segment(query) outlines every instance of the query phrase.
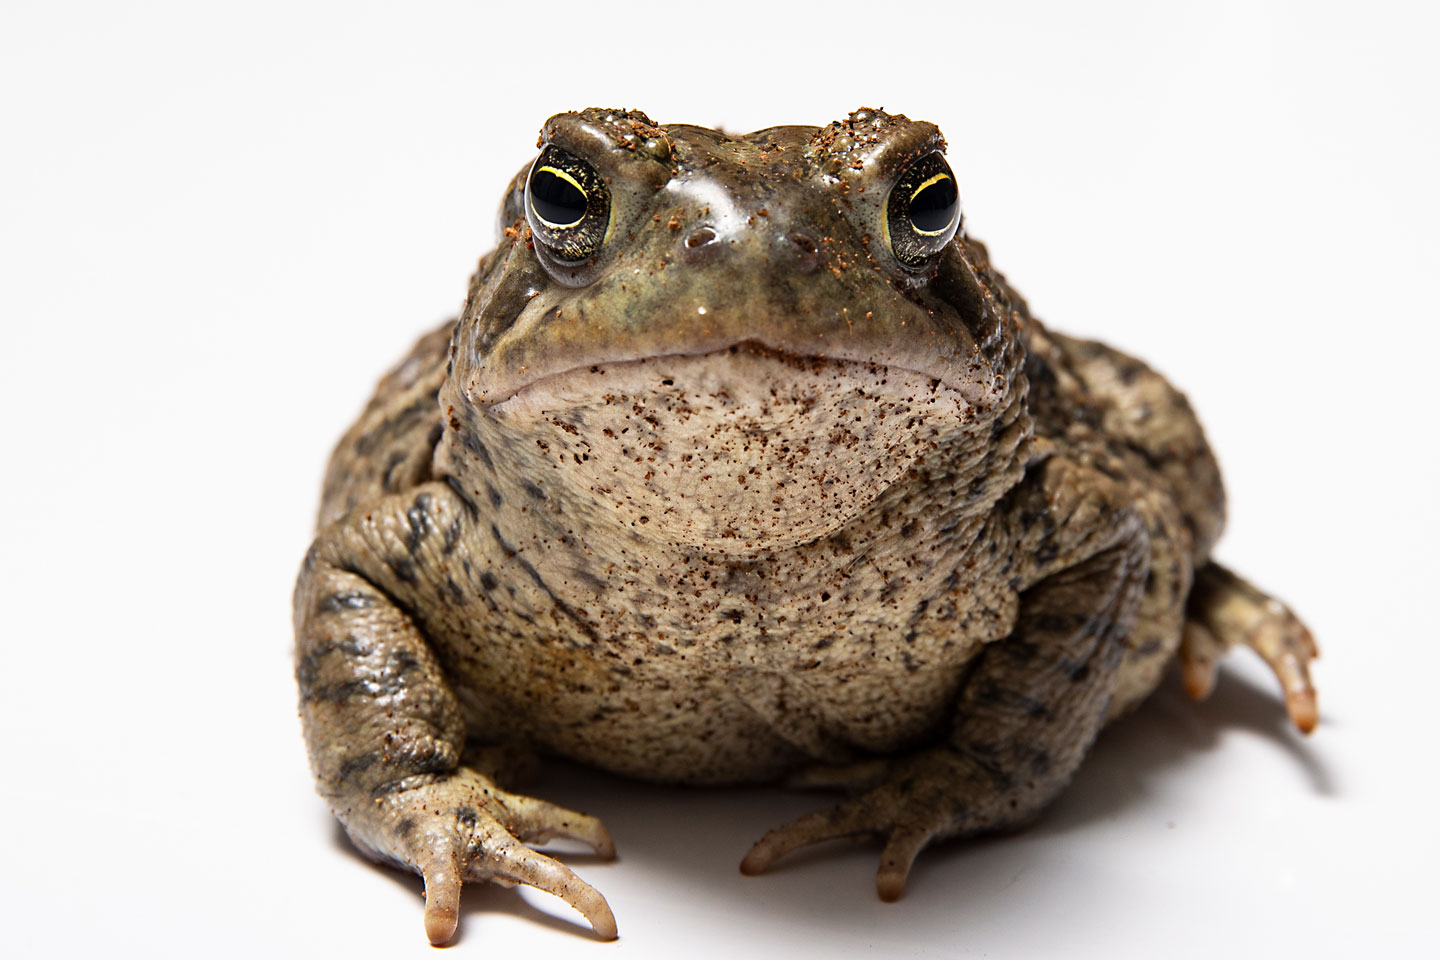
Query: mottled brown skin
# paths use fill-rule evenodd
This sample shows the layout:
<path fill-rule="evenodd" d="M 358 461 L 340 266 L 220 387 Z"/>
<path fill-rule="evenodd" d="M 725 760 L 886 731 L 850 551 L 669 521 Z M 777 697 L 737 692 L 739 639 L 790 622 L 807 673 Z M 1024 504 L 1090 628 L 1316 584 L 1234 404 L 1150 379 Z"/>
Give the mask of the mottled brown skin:
<path fill-rule="evenodd" d="M 504 745 L 566 756 L 634 776 L 679 783 L 790 780 L 851 789 L 850 800 L 771 832 L 746 855 L 741 869 L 756 873 L 793 848 L 839 835 L 872 834 L 886 841 L 876 885 L 883 898 L 899 896 L 912 859 L 928 842 L 1024 824 L 1063 789 L 1104 723 L 1146 697 L 1178 650 L 1193 694 L 1208 692 L 1217 656 L 1234 643 L 1251 644 L 1277 667 L 1298 725 L 1314 726 L 1309 634 L 1281 605 L 1207 560 L 1224 521 L 1217 466 L 1186 400 L 1147 366 L 1109 348 L 1046 331 L 964 232 L 919 267 L 901 265 L 887 244 L 886 200 L 902 170 L 944 144 L 934 126 L 866 109 L 825 128 L 780 127 L 739 138 L 692 126 L 657 127 L 639 113 L 590 110 L 551 118 L 541 136 L 594 166 L 613 198 L 603 246 L 579 265 L 558 262 L 527 223 L 523 170 L 502 202 L 500 246 L 480 261 L 461 317 L 424 338 L 382 384 L 330 461 L 316 540 L 301 574 L 294 604 L 302 718 L 319 789 L 362 850 L 425 875 L 430 939 L 451 937 L 462 880 L 530 883 L 566 898 L 607 938 L 616 928 L 605 900 L 563 866 L 525 846 L 563 835 L 614 852 L 599 821 L 501 790 L 482 746 Z"/>

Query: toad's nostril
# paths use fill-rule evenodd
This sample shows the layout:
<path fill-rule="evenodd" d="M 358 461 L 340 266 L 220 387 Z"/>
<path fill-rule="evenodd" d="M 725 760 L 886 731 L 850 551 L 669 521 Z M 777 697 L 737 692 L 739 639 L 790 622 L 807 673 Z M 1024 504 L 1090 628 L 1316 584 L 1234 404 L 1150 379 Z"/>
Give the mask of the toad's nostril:
<path fill-rule="evenodd" d="M 794 232 L 789 235 L 788 239 L 801 251 L 802 255 L 811 256 L 815 255 L 818 251 L 818 247 L 814 239 L 807 234 L 799 232 Z"/>
<path fill-rule="evenodd" d="M 704 246 L 712 242 L 716 239 L 716 234 L 714 230 L 709 227 L 703 226 L 689 233 L 685 241 L 685 245 L 689 248 L 696 248 Z"/>
<path fill-rule="evenodd" d="M 818 269 L 823 258 L 820 248 L 813 236 L 804 232 L 796 231 L 788 234 L 786 238 L 793 248 L 797 269 L 804 274 L 812 273 Z"/>

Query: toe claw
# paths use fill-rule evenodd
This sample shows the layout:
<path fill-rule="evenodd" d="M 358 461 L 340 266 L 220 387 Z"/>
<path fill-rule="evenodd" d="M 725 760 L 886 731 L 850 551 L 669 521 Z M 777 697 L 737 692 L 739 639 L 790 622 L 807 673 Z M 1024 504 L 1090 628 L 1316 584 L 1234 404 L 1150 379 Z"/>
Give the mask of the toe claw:
<path fill-rule="evenodd" d="M 458 863 L 454 857 L 442 856 L 433 861 L 424 868 L 425 905 L 424 920 L 427 937 L 432 945 L 441 945 L 451 941 L 458 926 L 458 910 L 462 880 Z"/>
<path fill-rule="evenodd" d="M 590 923 L 597 936 L 604 940 L 614 940 L 618 938 L 618 928 L 612 912 L 603 896 L 592 889 L 593 902 L 576 905 Z"/>
<path fill-rule="evenodd" d="M 1310 678 L 1306 661 L 1293 655 L 1284 655 L 1269 661 L 1272 669 L 1279 680 L 1284 694 L 1287 711 L 1293 723 L 1302 733 L 1310 734 L 1318 724 L 1318 708 L 1317 695 Z"/>
<path fill-rule="evenodd" d="M 755 876 L 767 871 L 776 858 L 771 851 L 769 842 L 770 833 L 754 844 L 739 864 L 741 873 L 748 876 Z"/>
<path fill-rule="evenodd" d="M 1318 725 L 1319 718 L 1316 693 L 1312 690 L 1307 692 L 1288 693 L 1286 698 L 1287 710 L 1292 721 L 1300 732 L 1308 735 L 1313 732 Z"/>
<path fill-rule="evenodd" d="M 1226 649 L 1205 626 L 1189 620 L 1184 626 L 1181 645 L 1179 653 L 1182 666 L 1183 682 L 1186 693 L 1192 700 L 1202 701 L 1212 693 L 1217 679 L 1219 660 Z"/>
<path fill-rule="evenodd" d="M 909 873 L 903 873 L 883 865 L 877 873 L 876 884 L 877 893 L 881 901 L 888 903 L 897 902 L 903 895 Z"/>
<path fill-rule="evenodd" d="M 599 858 L 607 861 L 616 859 L 616 848 L 612 838 L 607 829 L 598 819 L 586 818 L 593 827 L 583 834 L 577 833 L 574 838 L 588 844 Z"/>
<path fill-rule="evenodd" d="M 917 856 L 930 840 L 933 834 L 930 830 L 902 827 L 897 827 L 892 833 L 881 856 L 881 862 L 876 879 L 877 893 L 882 901 L 895 902 L 903 895 L 909 873 Z"/>

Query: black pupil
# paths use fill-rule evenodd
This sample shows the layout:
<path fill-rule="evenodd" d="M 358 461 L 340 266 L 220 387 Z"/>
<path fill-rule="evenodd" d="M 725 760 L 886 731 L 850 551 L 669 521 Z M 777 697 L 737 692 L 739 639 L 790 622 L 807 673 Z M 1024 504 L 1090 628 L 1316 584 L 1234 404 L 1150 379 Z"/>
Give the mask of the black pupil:
<path fill-rule="evenodd" d="M 537 170 L 530 181 L 531 200 L 537 214 L 548 223 L 560 226 L 570 226 L 580 222 L 587 209 L 586 197 L 574 184 L 548 170 Z"/>
<path fill-rule="evenodd" d="M 937 232 L 945 229 L 953 220 L 957 211 L 958 192 L 954 180 L 948 176 L 923 188 L 911 201 L 909 209 L 910 221 L 917 231 L 928 232 Z"/>

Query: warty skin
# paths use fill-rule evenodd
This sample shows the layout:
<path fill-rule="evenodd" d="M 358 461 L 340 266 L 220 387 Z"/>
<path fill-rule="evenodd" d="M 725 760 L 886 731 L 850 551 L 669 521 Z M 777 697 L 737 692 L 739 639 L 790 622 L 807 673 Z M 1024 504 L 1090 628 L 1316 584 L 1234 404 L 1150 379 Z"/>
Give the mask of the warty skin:
<path fill-rule="evenodd" d="M 527 882 L 567 899 L 606 937 L 617 931 L 605 899 L 564 866 L 526 846 L 564 835 L 612 855 L 613 842 L 598 820 L 503 790 L 494 746 L 561 755 L 635 777 L 690 784 L 793 780 L 850 789 L 848 801 L 770 832 L 741 862 L 753 874 L 802 844 L 864 832 L 884 839 L 877 891 L 898 898 L 915 855 L 931 841 L 1011 827 L 1031 819 L 1065 787 L 1103 724 L 1145 698 L 1178 652 L 1192 693 L 1208 693 L 1218 656 L 1235 643 L 1255 646 L 1276 667 L 1297 725 L 1314 726 L 1310 635 L 1284 607 L 1208 559 L 1224 520 L 1219 471 L 1187 401 L 1149 367 L 1112 349 L 1046 331 L 955 220 L 932 238 L 903 206 L 950 176 L 935 126 L 865 109 L 826 127 L 778 127 L 739 137 L 691 126 L 658 127 L 637 112 L 590 110 L 550 118 L 542 132 L 540 161 L 518 174 L 502 200 L 500 244 L 477 267 L 461 317 L 422 339 L 388 377 L 331 458 L 316 537 L 296 590 L 297 671 L 307 743 L 321 793 L 362 850 L 425 876 L 427 934 L 437 943 L 453 935 L 461 881 Z M 537 208 L 535 176 L 587 204 L 573 227 L 555 227 Z"/>

